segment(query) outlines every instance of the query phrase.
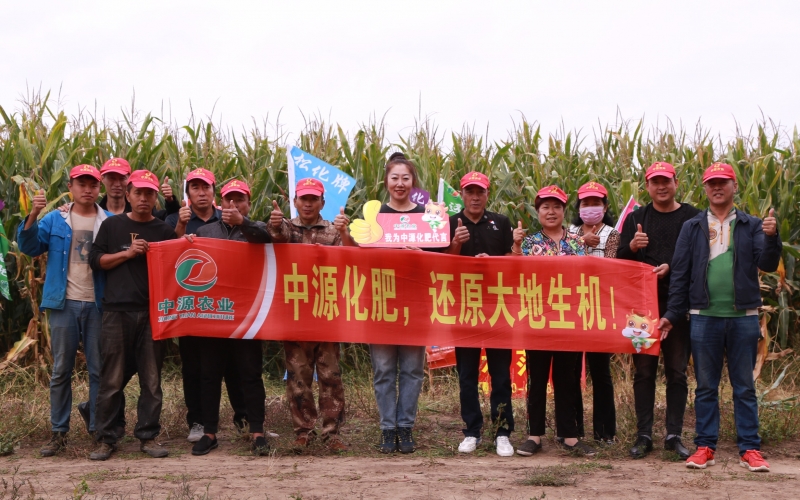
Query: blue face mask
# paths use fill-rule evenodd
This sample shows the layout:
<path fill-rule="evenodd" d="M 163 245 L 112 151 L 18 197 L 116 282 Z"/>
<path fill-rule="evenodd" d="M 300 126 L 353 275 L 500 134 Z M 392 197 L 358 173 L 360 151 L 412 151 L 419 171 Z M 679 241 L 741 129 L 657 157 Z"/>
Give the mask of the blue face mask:
<path fill-rule="evenodd" d="M 581 207 L 579 210 L 580 218 L 585 224 L 592 225 L 596 224 L 602 221 L 604 214 L 604 206 L 593 206 L 589 207 Z"/>

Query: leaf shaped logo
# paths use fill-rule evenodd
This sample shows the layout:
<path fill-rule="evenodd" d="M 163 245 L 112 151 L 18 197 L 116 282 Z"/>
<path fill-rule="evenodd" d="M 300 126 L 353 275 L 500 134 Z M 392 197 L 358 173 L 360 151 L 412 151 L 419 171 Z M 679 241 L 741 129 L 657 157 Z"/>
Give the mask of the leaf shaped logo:
<path fill-rule="evenodd" d="M 214 286 L 217 280 L 217 267 L 215 262 L 207 253 L 194 249 L 190 249 L 183 253 L 176 263 L 176 268 L 175 277 L 178 284 L 183 288 L 192 292 L 205 292 Z"/>

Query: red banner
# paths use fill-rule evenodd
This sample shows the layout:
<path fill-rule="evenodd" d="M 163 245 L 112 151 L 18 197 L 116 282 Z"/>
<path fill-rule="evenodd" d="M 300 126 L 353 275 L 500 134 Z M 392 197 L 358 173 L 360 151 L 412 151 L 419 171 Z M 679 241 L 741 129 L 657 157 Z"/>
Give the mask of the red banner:
<path fill-rule="evenodd" d="M 589 257 L 499 257 L 477 258 L 407 250 L 371 249 L 294 244 L 259 245 L 196 237 L 194 244 L 182 239 L 151 244 L 148 259 L 151 325 L 155 340 L 187 335 L 218 337 L 477 347 L 658 354 L 656 277 L 649 266 L 635 262 Z"/>

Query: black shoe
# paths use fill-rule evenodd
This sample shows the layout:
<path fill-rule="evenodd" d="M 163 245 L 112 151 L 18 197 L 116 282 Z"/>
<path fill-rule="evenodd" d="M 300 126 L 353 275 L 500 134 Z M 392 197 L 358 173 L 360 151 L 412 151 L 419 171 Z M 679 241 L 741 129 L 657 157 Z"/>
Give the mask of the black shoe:
<path fill-rule="evenodd" d="M 671 438 L 666 440 L 664 444 L 664 449 L 676 452 L 680 458 L 685 460 L 689 458 L 691 454 L 687 448 L 683 445 L 680 436 L 675 436 Z"/>
<path fill-rule="evenodd" d="M 378 446 L 381 453 L 388 454 L 392 453 L 398 450 L 397 437 L 397 431 L 394 429 L 386 429 L 381 431 L 381 439 Z"/>
<path fill-rule="evenodd" d="M 566 450 L 577 455 L 584 456 L 593 456 L 597 453 L 595 449 L 583 442 L 584 441 L 579 440 L 575 445 L 568 445 L 563 441 L 559 444 Z"/>
<path fill-rule="evenodd" d="M 416 444 L 413 438 L 412 432 L 412 428 L 404 427 L 399 427 L 397 433 L 398 440 L 399 444 L 398 446 L 400 452 L 406 454 L 414 452 Z"/>
<path fill-rule="evenodd" d="M 86 402 L 82 402 L 77 405 L 77 407 L 79 414 L 82 418 L 84 422 L 86 431 L 91 435 L 94 435 L 93 431 L 90 431 L 90 405 L 88 401 Z"/>
<path fill-rule="evenodd" d="M 51 440 L 40 449 L 40 453 L 42 457 L 47 457 L 54 456 L 65 448 L 66 444 L 66 432 L 52 432 Z"/>
<path fill-rule="evenodd" d="M 639 435 L 634 445 L 629 452 L 632 458 L 636 459 L 643 458 L 653 449 L 652 439 L 643 435 Z"/>
<path fill-rule="evenodd" d="M 269 455 L 270 451 L 270 447 L 265 437 L 263 436 L 258 436 L 252 441 L 251 446 L 251 453 L 255 456 L 264 456 Z"/>
<path fill-rule="evenodd" d="M 524 443 L 518 446 L 516 450 L 517 454 L 524 456 L 530 456 L 542 450 L 542 444 L 534 441 L 530 439 L 526 439 Z"/>
<path fill-rule="evenodd" d="M 213 439 L 206 435 L 203 435 L 201 439 L 193 445 L 192 450 L 192 455 L 199 456 L 208 454 L 212 450 L 218 447 L 218 442 L 216 438 Z"/>

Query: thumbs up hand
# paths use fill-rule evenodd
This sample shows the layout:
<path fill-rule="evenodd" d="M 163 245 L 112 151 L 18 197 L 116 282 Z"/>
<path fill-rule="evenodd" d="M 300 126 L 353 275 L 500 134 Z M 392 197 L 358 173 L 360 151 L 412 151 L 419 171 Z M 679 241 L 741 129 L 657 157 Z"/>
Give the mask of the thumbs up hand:
<path fill-rule="evenodd" d="M 361 244 L 369 244 L 378 241 L 383 235 L 383 229 L 377 221 L 377 217 L 381 205 L 379 201 L 375 200 L 371 200 L 364 204 L 362 211 L 365 219 L 355 219 L 350 225 L 350 233 L 355 242 Z"/>
<path fill-rule="evenodd" d="M 777 234 L 777 222 L 774 216 L 774 208 L 770 208 L 769 213 L 767 217 L 763 219 L 763 226 L 762 224 L 763 231 L 766 236 L 773 236 Z"/>
<path fill-rule="evenodd" d="M 590 230 L 584 232 L 583 239 L 587 247 L 593 248 L 598 246 L 600 242 L 600 237 L 594 233 L 596 226 L 592 226 Z"/>
<path fill-rule="evenodd" d="M 347 226 L 349 226 L 350 222 L 349 218 L 345 214 L 344 207 L 340 207 L 340 211 L 339 212 L 334 219 L 334 228 L 341 234 L 347 234 Z"/>
<path fill-rule="evenodd" d="M 270 221 L 269 219 L 270 225 L 274 228 L 280 228 L 283 220 L 283 214 L 281 210 L 278 205 L 277 201 L 272 200 L 273 209 L 270 214 Z"/>
<path fill-rule="evenodd" d="M 461 218 L 459 218 L 457 224 L 452 241 L 455 245 L 461 245 L 470 239 L 468 228 L 463 225 Z"/>
<path fill-rule="evenodd" d="M 521 246 L 523 240 L 526 235 L 526 230 L 522 226 L 522 222 L 518 220 L 518 226 L 513 231 L 513 236 L 514 246 Z"/>
<path fill-rule="evenodd" d="M 47 201 L 44 189 L 39 189 L 33 197 L 32 201 L 32 205 L 31 214 L 32 219 L 36 219 L 37 215 L 47 206 Z"/>
<path fill-rule="evenodd" d="M 170 184 L 169 183 L 169 177 L 166 175 L 161 186 L 161 192 L 165 199 L 165 201 L 170 202 L 173 198 L 173 192 Z"/>
<path fill-rule="evenodd" d="M 635 254 L 639 249 L 647 247 L 649 242 L 647 234 L 643 232 L 641 224 L 637 224 L 637 230 L 633 238 L 630 243 L 630 248 Z"/>

